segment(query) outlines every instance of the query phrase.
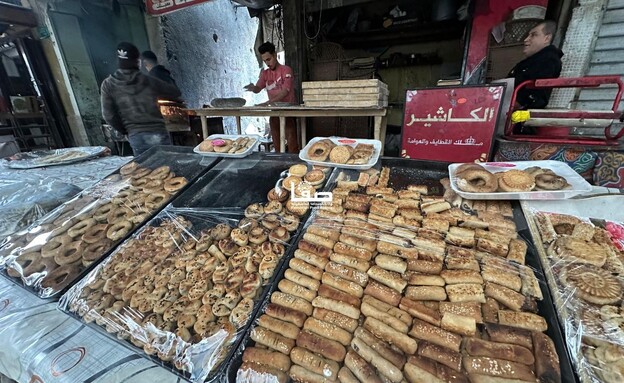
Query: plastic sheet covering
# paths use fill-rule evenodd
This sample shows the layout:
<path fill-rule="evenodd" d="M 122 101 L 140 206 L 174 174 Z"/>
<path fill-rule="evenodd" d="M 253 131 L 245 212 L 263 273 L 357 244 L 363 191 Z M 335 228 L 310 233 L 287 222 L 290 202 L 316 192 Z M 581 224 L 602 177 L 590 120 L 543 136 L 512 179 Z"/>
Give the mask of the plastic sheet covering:
<path fill-rule="evenodd" d="M 106 157 L 87 162 L 54 168 L 30 170 L 15 170 L 0 166 L 0 239 L 25 228 L 52 210 L 78 193 L 84 188 L 89 187 L 131 159 L 130 158 L 112 157 Z"/>
<path fill-rule="evenodd" d="M 289 245 L 308 209 L 293 207 L 287 191 L 269 193 L 269 202 L 254 202 L 247 206 L 228 208 L 217 203 L 229 199 L 235 201 L 257 201 L 258 196 L 266 201 L 267 192 L 251 185 L 245 192 L 237 193 L 235 185 L 248 182 L 238 162 L 219 164 L 179 198 L 181 204 L 196 206 L 176 208 L 170 205 L 124 243 L 85 278 L 63 295 L 58 307 L 127 342 L 179 374 L 194 382 L 222 379 L 224 363 L 235 348 L 262 298 L 288 255 Z M 211 208 L 201 208 L 203 199 L 213 192 L 212 185 L 231 190 L 225 200 L 213 199 Z M 288 168 L 283 163 L 277 168 L 257 160 L 243 161 L 254 170 L 263 165 L 279 173 Z M 279 179 L 275 179 L 263 181 L 273 187 Z M 306 165 L 297 165 L 304 175 L 307 171 Z"/>
<path fill-rule="evenodd" d="M 115 341 L 74 319 L 56 308 L 57 302 L 44 302 L 8 280 L 0 278 L 0 367 L 0 373 L 18 382 L 29 382 L 35 375 L 45 382 L 52 381 L 63 383 L 88 382 L 101 383 L 117 382 L 136 383 L 174 383 L 178 381 L 178 377 L 119 345 Z"/>
<path fill-rule="evenodd" d="M 110 148 L 103 146 L 92 146 L 90 147 L 75 147 L 60 149 L 25 152 L 16 153 L 15 155 L 5 158 L 4 161 L 9 168 L 20 169 L 28 169 L 53 166 L 64 165 L 84 161 L 101 156 L 106 156 L 111 154 Z"/>
<path fill-rule="evenodd" d="M 564 351 L 560 332 L 547 289 L 541 289 L 539 264 L 523 238 L 518 235 L 520 216 L 515 216 L 510 201 L 495 201 L 488 212 L 454 208 L 442 195 L 442 185 L 435 179 L 410 178 L 410 174 L 431 175 L 435 171 L 411 169 L 417 164 L 391 167 L 359 173 L 346 172 L 338 174 L 331 201 L 316 208 L 297 244 L 293 258 L 277 277 L 272 292 L 266 299 L 229 369 L 229 382 L 344 381 L 381 382 L 426 381 L 480 382 L 495 381 L 526 381 L 573 382 L 574 376 Z"/>
<path fill-rule="evenodd" d="M 536 240 L 540 247 L 539 252 L 554 299 L 558 314 L 563 324 L 570 354 L 577 367 L 579 376 L 583 382 L 624 382 L 624 224 L 600 219 L 591 219 L 556 213 L 548 213 L 532 210 L 530 213 Z"/>
<path fill-rule="evenodd" d="M 189 159 L 180 153 L 175 159 L 170 158 L 155 149 L 120 168 L 119 174 L 113 174 L 59 207 L 30 227 L 7 238 L 0 248 L 0 268 L 4 268 L 7 275 L 20 281 L 41 297 L 46 298 L 58 295 L 73 282 L 81 277 L 93 265 L 162 207 L 203 170 L 200 166 L 189 166 Z M 202 158 L 193 154 L 187 154 L 197 165 Z"/>

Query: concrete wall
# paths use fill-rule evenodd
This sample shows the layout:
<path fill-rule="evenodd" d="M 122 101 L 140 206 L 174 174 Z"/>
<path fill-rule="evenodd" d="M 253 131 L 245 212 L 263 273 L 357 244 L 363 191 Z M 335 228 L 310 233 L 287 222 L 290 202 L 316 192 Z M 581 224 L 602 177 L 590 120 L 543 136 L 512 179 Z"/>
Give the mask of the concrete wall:
<path fill-rule="evenodd" d="M 160 18 L 160 24 L 151 20 L 147 22 L 151 45 L 156 49 L 160 49 L 160 54 L 166 61 L 160 61 L 170 69 L 189 107 L 198 108 L 215 98 L 226 97 L 244 97 L 249 105 L 266 101 L 267 97 L 264 91 L 257 95 L 244 91 L 243 86 L 251 82 L 256 82 L 260 71 L 260 66 L 253 50 L 258 29 L 258 18 L 251 18 L 246 8 L 237 8 L 228 0 L 216 0 L 181 10 Z M 257 127 L 264 128 L 265 120 L 260 118 L 243 118 L 242 124 L 243 129 L 250 123 L 254 123 Z M 226 131 L 233 132 L 235 128 L 235 118 L 223 118 Z M 154 23 L 159 25 L 163 41 L 162 46 L 153 32 Z"/>

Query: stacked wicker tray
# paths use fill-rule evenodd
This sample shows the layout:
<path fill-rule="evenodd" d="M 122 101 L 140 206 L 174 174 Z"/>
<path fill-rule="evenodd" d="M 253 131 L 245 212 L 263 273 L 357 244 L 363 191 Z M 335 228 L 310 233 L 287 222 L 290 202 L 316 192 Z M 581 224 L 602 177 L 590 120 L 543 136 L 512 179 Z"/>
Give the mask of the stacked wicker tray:
<path fill-rule="evenodd" d="M 303 95 L 303 99 L 305 106 L 312 107 L 386 107 L 388 104 L 388 86 L 384 83 L 376 79 L 371 79 L 367 80 L 320 81 L 302 82 Z"/>

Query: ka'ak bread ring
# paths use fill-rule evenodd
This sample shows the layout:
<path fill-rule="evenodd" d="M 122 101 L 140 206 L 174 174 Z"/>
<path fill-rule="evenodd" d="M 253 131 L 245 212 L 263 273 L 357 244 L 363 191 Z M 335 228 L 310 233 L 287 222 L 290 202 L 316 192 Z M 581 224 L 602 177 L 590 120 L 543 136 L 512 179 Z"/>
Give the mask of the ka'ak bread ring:
<path fill-rule="evenodd" d="M 106 232 L 109 226 L 108 224 L 96 224 L 88 229 L 83 235 L 82 238 L 83 241 L 89 244 L 93 244 L 105 238 L 106 238 Z"/>
<path fill-rule="evenodd" d="M 269 191 L 267 198 L 270 201 L 274 201 L 283 202 L 287 200 L 289 196 L 289 192 L 283 188 L 279 188 L 279 189 L 274 188 Z"/>
<path fill-rule="evenodd" d="M 149 181 L 145 183 L 142 187 L 142 191 L 146 192 L 151 191 L 159 191 L 163 189 L 164 184 L 164 180 L 160 179 L 150 179 Z"/>
<path fill-rule="evenodd" d="M 307 154 L 310 160 L 322 162 L 326 161 L 327 157 L 329 156 L 330 148 L 326 143 L 322 142 L 317 142 L 311 146 L 308 150 Z"/>
<path fill-rule="evenodd" d="M 54 257 L 54 261 L 59 265 L 65 265 L 72 264 L 76 262 L 82 258 L 81 246 L 82 242 L 80 241 L 74 241 L 60 249 Z"/>
<path fill-rule="evenodd" d="M 152 210 L 157 208 L 168 201 L 169 197 L 169 194 L 165 193 L 167 192 L 155 192 L 148 195 L 145 200 L 145 205 L 148 209 Z"/>
<path fill-rule="evenodd" d="M 535 184 L 537 188 L 545 190 L 558 190 L 562 189 L 567 186 L 567 180 L 561 176 L 550 174 L 539 174 L 535 176 Z"/>
<path fill-rule="evenodd" d="M 44 288 L 48 288 L 54 291 L 58 291 L 62 290 L 65 286 L 75 279 L 79 274 L 79 270 L 76 266 L 70 265 L 64 265 L 57 268 L 52 271 L 42 280 L 41 285 Z"/>
<path fill-rule="evenodd" d="M 147 177 L 147 178 L 155 180 L 162 180 L 167 178 L 169 174 L 170 170 L 170 166 L 162 166 L 153 170 Z"/>
<path fill-rule="evenodd" d="M 126 220 L 133 216 L 134 212 L 130 209 L 122 206 L 110 212 L 107 217 L 107 221 L 109 224 L 113 224 L 121 220 Z"/>
<path fill-rule="evenodd" d="M 461 173 L 467 170 L 484 169 L 482 166 L 475 163 L 466 163 L 459 165 L 455 170 L 455 175 L 457 175 L 457 176 Z"/>
<path fill-rule="evenodd" d="M 131 174 L 130 176 L 132 180 L 137 180 L 146 176 L 151 173 L 151 169 L 137 167 Z"/>
<path fill-rule="evenodd" d="M 458 174 L 457 185 L 459 189 L 466 192 L 479 193 L 488 193 L 495 192 L 498 188 L 498 181 L 496 176 L 484 169 L 467 169 L 459 175 Z"/>
<path fill-rule="evenodd" d="M 137 169 L 138 165 L 136 162 L 132 161 L 122 166 L 119 171 L 122 176 L 128 175 L 132 173 Z"/>
<path fill-rule="evenodd" d="M 164 190 L 169 193 L 174 193 L 179 190 L 183 188 L 188 182 L 186 178 L 184 177 L 175 177 L 166 180 L 164 186 Z"/>
<path fill-rule="evenodd" d="M 99 222 L 106 222 L 107 220 L 108 214 L 112 211 L 118 206 L 112 203 L 108 203 L 104 205 L 95 210 L 93 214 L 93 218 L 94 218 Z"/>
<path fill-rule="evenodd" d="M 66 235 L 63 235 L 51 238 L 47 243 L 42 246 L 41 251 L 41 257 L 45 258 L 49 258 L 53 257 L 63 248 L 69 244 L 72 240 L 70 236 Z"/>
<path fill-rule="evenodd" d="M 129 233 L 133 227 L 132 223 L 126 220 L 122 220 L 113 224 L 107 231 L 106 235 L 110 240 L 114 241 L 118 241 Z"/>
<path fill-rule="evenodd" d="M 353 147 L 346 145 L 341 145 L 333 148 L 329 155 L 330 162 L 341 164 L 346 164 L 353 152 Z"/>
<path fill-rule="evenodd" d="M 525 192 L 530 191 L 536 186 L 535 182 L 535 178 L 530 174 L 521 170 L 510 170 L 502 173 L 498 178 L 498 185 L 499 189 L 505 192 Z"/>
<path fill-rule="evenodd" d="M 97 222 L 94 218 L 89 218 L 78 222 L 68 230 L 68 233 L 70 237 L 74 238 L 82 236 L 90 227 L 94 226 Z"/>
<path fill-rule="evenodd" d="M 83 261 L 92 262 L 97 260 L 111 247 L 112 243 L 110 240 L 104 237 L 99 241 L 88 245 L 82 255 Z"/>
<path fill-rule="evenodd" d="M 52 268 L 56 265 L 50 260 L 42 259 L 39 253 L 33 252 L 29 253 L 23 254 L 16 258 L 14 262 L 18 264 L 21 268 L 21 272 L 19 276 L 28 277 L 35 273 L 39 273 Z"/>

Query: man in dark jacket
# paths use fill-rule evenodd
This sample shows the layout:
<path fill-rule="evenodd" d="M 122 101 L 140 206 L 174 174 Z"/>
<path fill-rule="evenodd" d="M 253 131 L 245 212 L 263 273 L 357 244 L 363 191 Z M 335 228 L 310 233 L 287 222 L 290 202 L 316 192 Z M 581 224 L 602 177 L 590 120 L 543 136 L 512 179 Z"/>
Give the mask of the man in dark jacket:
<path fill-rule="evenodd" d="M 142 64 L 145 68 L 149 75 L 171 84 L 176 85 L 175 80 L 171 77 L 171 72 L 162 65 L 158 64 L 158 59 L 154 52 L 148 50 L 141 53 L 140 59 Z"/>
<path fill-rule="evenodd" d="M 524 42 L 524 47 L 523 51 L 526 58 L 518 63 L 509 73 L 508 77 L 514 77 L 516 87 L 526 80 L 530 80 L 550 78 L 558 78 L 562 68 L 561 58 L 564 52 L 552 45 L 553 36 L 556 30 L 556 24 L 552 21 L 543 21 L 531 30 Z M 536 109 L 545 108 L 549 101 L 551 89 L 530 89 L 525 87 L 519 91 L 516 104 L 514 109 Z"/>
<path fill-rule="evenodd" d="M 165 125 L 158 103 L 158 98 L 169 99 L 175 99 L 181 96 L 179 89 L 174 85 L 165 82 L 153 77 L 142 74 L 139 69 L 139 52 L 135 45 L 122 41 L 117 48 L 118 69 L 114 73 L 104 80 L 101 86 L 101 94 L 102 114 L 105 121 L 120 133 L 128 135 L 128 140 L 136 157 L 154 145 L 172 145 L 171 139 Z"/>

